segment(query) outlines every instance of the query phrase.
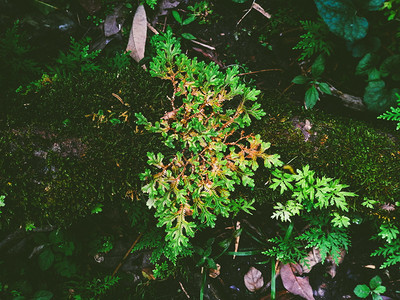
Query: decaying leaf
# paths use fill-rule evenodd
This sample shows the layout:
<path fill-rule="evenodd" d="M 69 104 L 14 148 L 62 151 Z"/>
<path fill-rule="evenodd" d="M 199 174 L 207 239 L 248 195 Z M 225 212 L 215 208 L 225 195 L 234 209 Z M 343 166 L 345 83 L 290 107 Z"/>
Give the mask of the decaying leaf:
<path fill-rule="evenodd" d="M 254 292 L 258 290 L 263 287 L 264 283 L 263 276 L 262 278 L 262 273 L 257 269 L 253 267 L 251 267 L 244 277 L 244 282 L 246 287 L 250 292 Z"/>
<path fill-rule="evenodd" d="M 132 26 L 126 51 L 131 51 L 130 55 L 134 60 L 138 62 L 144 58 L 145 47 L 147 35 L 147 19 L 145 9 L 143 5 L 140 5 L 137 10 L 133 19 Z"/>
<path fill-rule="evenodd" d="M 271 15 L 263 9 L 260 5 L 255 2 L 253 2 L 252 7 L 253 8 L 262 14 L 267 18 L 270 19 L 271 17 Z"/>
<path fill-rule="evenodd" d="M 338 266 L 339 263 L 340 264 L 343 262 L 346 252 L 344 249 L 341 249 L 338 259 L 338 265 L 335 261 L 335 260 L 330 254 L 327 258 L 326 261 L 328 264 L 326 268 L 326 272 L 333 278 L 334 278 L 336 274 L 336 270 Z"/>
<path fill-rule="evenodd" d="M 79 0 L 79 2 L 84 9 L 90 14 L 92 15 L 101 9 L 102 5 L 102 4 L 101 0 Z"/>
<path fill-rule="evenodd" d="M 221 267 L 218 263 L 217 265 L 216 263 L 217 269 L 213 269 L 211 268 L 208 270 L 209 274 L 209 275 L 211 278 L 215 278 L 219 276 L 220 275 L 220 271 Z"/>
<path fill-rule="evenodd" d="M 306 258 L 298 264 L 302 268 L 302 272 L 296 272 L 301 275 L 303 271 L 303 273 L 309 273 L 313 267 L 317 264 L 322 262 L 320 251 L 316 248 L 314 247 L 308 254 Z M 337 266 L 343 262 L 346 252 L 343 248 L 338 256 L 338 263 L 337 265 L 332 255 L 328 255 L 325 261 L 326 265 L 326 271 L 332 278 L 335 277 L 336 273 Z"/>
<path fill-rule="evenodd" d="M 116 21 L 121 17 L 121 10 L 122 6 L 120 5 L 115 7 L 113 13 L 106 16 L 106 18 L 104 24 L 104 33 L 105 37 L 109 37 L 113 35 L 118 33 L 121 29 L 123 25 Z"/>
<path fill-rule="evenodd" d="M 314 247 L 308 254 L 306 258 L 304 258 L 304 260 L 300 262 L 300 266 L 301 266 L 304 273 L 309 273 L 314 266 L 322 261 L 320 253 L 320 251 Z"/>
<path fill-rule="evenodd" d="M 281 266 L 280 271 L 280 275 L 285 289 L 293 294 L 298 295 L 308 300 L 314 300 L 312 288 L 311 288 L 308 277 L 304 277 L 296 276 L 293 269 L 296 266 L 292 266 L 291 262 L 290 264 L 286 264 Z"/>

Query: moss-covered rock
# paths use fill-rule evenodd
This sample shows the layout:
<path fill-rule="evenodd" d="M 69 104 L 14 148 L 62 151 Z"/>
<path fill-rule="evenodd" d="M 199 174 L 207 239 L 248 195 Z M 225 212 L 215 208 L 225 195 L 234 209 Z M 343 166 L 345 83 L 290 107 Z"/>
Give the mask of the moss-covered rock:
<path fill-rule="evenodd" d="M 164 104 L 168 90 L 160 80 L 154 79 L 141 69 L 136 68 L 115 73 L 95 73 L 90 76 L 73 76 L 69 79 L 57 81 L 45 87 L 37 94 L 32 94 L 16 99 L 14 109 L 8 117 L 8 125 L 1 125 L 0 150 L 0 194 L 6 195 L 5 205 L 2 210 L 2 225 L 18 226 L 33 223 L 37 226 L 44 224 L 67 225 L 79 218 L 100 210 L 102 206 L 114 206 L 126 201 L 137 201 L 139 188 L 138 173 L 142 172 L 146 163 L 146 152 L 155 150 L 161 147 L 157 137 L 139 131 L 134 122 L 133 113 L 140 111 L 159 119 L 165 112 Z"/>
<path fill-rule="evenodd" d="M 281 155 L 283 161 L 291 165 L 295 169 L 307 164 L 321 175 L 339 178 L 342 182 L 350 185 L 350 189 L 358 194 L 357 203 L 365 197 L 379 201 L 383 204 L 398 201 L 400 194 L 400 135 L 391 125 L 376 121 L 363 121 L 346 117 L 336 116 L 317 110 L 307 111 L 296 105 L 287 98 L 281 98 L 277 92 L 270 92 L 261 102 L 267 114 L 262 121 L 255 123 L 254 131 L 261 134 L 263 139 L 272 143 L 274 147 L 273 150 Z"/>

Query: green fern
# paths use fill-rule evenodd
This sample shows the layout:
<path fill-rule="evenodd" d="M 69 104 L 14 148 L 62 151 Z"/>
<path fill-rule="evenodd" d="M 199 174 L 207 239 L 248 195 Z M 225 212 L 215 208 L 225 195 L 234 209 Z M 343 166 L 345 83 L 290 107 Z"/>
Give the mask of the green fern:
<path fill-rule="evenodd" d="M 398 240 L 394 240 L 390 243 L 386 243 L 371 254 L 371 256 L 383 256 L 385 259 L 384 263 L 380 266 L 381 270 L 397 264 L 400 263 L 400 240 L 396 239 Z"/>
<path fill-rule="evenodd" d="M 93 51 L 89 51 L 89 42 L 92 40 L 88 37 L 80 41 L 75 41 L 75 39 L 71 37 L 71 44 L 69 53 L 60 52 L 58 59 L 56 61 L 57 64 L 54 66 L 48 66 L 50 73 L 55 74 L 61 77 L 65 78 L 70 76 L 72 72 L 89 73 L 95 71 L 99 71 L 100 67 L 94 61 L 100 53 L 100 50 Z"/>
<path fill-rule="evenodd" d="M 400 130 L 400 95 L 397 93 L 396 93 L 398 105 L 399 106 L 395 108 L 393 107 L 390 108 L 390 111 L 387 111 L 378 117 L 378 119 L 381 119 L 395 121 L 399 122 L 397 124 L 396 130 Z"/>
<path fill-rule="evenodd" d="M 330 56 L 332 52 L 332 44 L 327 38 L 329 31 L 327 27 L 324 22 L 320 21 L 316 22 L 305 20 L 307 21 L 300 21 L 301 24 L 306 33 L 300 36 L 301 39 L 293 49 L 303 50 L 298 60 L 300 61 L 311 57 L 316 54 L 325 54 L 328 56 Z"/>
<path fill-rule="evenodd" d="M 306 248 L 317 248 L 320 252 L 321 258 L 323 262 L 329 254 L 332 256 L 336 263 L 338 262 L 342 248 L 343 249 L 347 250 L 350 245 L 350 240 L 348 232 L 345 228 L 334 227 L 329 224 L 329 218 L 327 218 L 322 214 L 314 214 L 304 218 L 309 220 L 311 227 L 305 232 L 296 239 L 307 242 Z"/>

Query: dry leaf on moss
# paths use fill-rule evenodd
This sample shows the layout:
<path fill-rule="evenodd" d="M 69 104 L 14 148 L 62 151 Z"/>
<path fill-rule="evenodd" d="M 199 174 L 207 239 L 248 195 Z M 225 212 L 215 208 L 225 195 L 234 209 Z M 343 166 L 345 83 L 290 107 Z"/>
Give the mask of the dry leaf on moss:
<path fill-rule="evenodd" d="M 126 51 L 131 51 L 130 56 L 137 62 L 144 58 L 145 47 L 147 35 L 147 19 L 145 9 L 143 5 L 140 5 L 137 9 L 135 15 L 133 19 L 132 26 Z"/>
<path fill-rule="evenodd" d="M 262 273 L 257 269 L 253 267 L 251 267 L 244 277 L 244 282 L 246 287 L 250 292 L 254 292 L 258 290 L 263 287 L 264 283 L 263 276 L 262 278 Z"/>

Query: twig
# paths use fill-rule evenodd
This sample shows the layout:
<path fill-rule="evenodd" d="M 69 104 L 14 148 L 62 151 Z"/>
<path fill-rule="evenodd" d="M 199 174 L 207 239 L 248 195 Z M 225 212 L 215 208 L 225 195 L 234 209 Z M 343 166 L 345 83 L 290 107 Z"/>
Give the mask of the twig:
<path fill-rule="evenodd" d="M 275 71 L 279 71 L 283 72 L 283 70 L 281 69 L 265 69 L 263 70 L 259 70 L 250 72 L 242 73 L 238 74 L 238 76 L 242 76 L 246 75 L 259 73 L 264 72 Z"/>
<path fill-rule="evenodd" d="M 147 21 L 147 26 L 154 34 L 158 35 L 160 33 L 148 22 Z"/>
<path fill-rule="evenodd" d="M 271 15 L 267 12 L 258 4 L 254 2 L 253 1 L 252 8 L 253 8 L 259 12 L 267 18 L 270 19 L 271 17 Z"/>
<path fill-rule="evenodd" d="M 216 51 L 214 50 L 216 50 L 215 47 L 210 46 L 206 44 L 199 42 L 195 40 L 191 40 L 192 42 L 202 46 L 208 49 Z"/>
<path fill-rule="evenodd" d="M 237 26 L 238 26 L 243 19 L 249 14 L 253 7 L 253 5 L 255 2 L 255 0 L 254 0 L 251 6 L 248 10 L 237 23 L 236 27 Z"/>
<path fill-rule="evenodd" d="M 285 89 L 281 94 L 281 96 L 285 94 L 293 85 L 294 87 L 294 83 L 292 83 L 286 88 Z"/>
<path fill-rule="evenodd" d="M 115 275 L 118 271 L 124 262 L 131 252 L 134 247 L 140 239 L 142 237 L 143 233 L 140 233 L 139 235 L 133 243 L 130 248 L 126 253 L 124 257 L 117 267 L 116 268 L 112 274 L 111 277 L 114 277 Z"/>
<path fill-rule="evenodd" d="M 236 237 L 235 240 L 235 247 L 234 249 L 235 253 L 239 251 L 238 250 L 240 239 L 240 235 Z M 239 230 L 241 226 L 240 225 L 240 221 L 237 221 L 236 224 L 235 229 L 238 230 Z M 236 257 L 236 255 L 233 255 L 233 259 L 237 258 Z"/>
<path fill-rule="evenodd" d="M 189 294 L 188 294 L 183 286 L 184 285 L 180 282 L 179 281 L 180 287 L 181 285 L 182 290 L 185 294 L 188 299 L 190 299 L 190 298 Z"/>

